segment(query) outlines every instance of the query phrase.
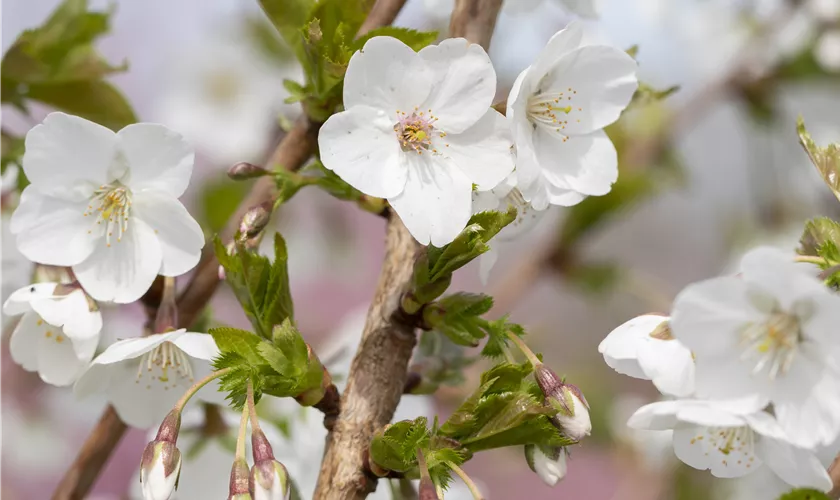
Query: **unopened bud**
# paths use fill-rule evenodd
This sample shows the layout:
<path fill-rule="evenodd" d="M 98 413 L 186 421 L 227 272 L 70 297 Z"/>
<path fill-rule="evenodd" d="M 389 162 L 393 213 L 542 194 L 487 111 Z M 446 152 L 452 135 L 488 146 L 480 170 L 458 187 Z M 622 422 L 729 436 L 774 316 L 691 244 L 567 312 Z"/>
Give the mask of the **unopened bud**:
<path fill-rule="evenodd" d="M 245 162 L 241 162 L 230 167 L 227 173 L 229 178 L 236 180 L 244 180 L 269 175 L 269 171 L 259 166 Z"/>
<path fill-rule="evenodd" d="M 243 240 L 248 240 L 257 236 L 262 232 L 269 223 L 273 206 L 271 202 L 264 202 L 249 209 L 242 218 L 239 228 L 240 235 Z"/>
<path fill-rule="evenodd" d="M 252 434 L 252 444 L 255 463 L 251 470 L 249 481 L 250 492 L 254 500 L 288 500 L 290 496 L 290 483 L 286 468 L 278 461 L 274 457 L 269 443 L 262 432 Z"/>
<path fill-rule="evenodd" d="M 249 484 L 250 480 L 250 473 L 248 465 L 244 458 L 236 458 L 233 463 L 230 476 L 228 500 L 252 500 Z"/>
<path fill-rule="evenodd" d="M 168 500 L 177 487 L 181 465 L 181 454 L 176 445 L 180 424 L 180 412 L 173 410 L 166 416 L 159 429 L 155 439 L 146 446 L 141 459 L 140 478 L 144 500 Z"/>
<path fill-rule="evenodd" d="M 555 486 L 558 482 L 564 478 L 567 472 L 567 453 L 564 447 L 544 447 L 533 445 L 526 445 L 525 450 L 526 460 L 531 470 L 538 474 L 542 481 L 549 486 Z"/>
<path fill-rule="evenodd" d="M 552 421 L 562 434 L 575 441 L 579 441 L 591 433 L 591 423 L 589 413 L 589 406 L 580 389 L 559 379 L 553 371 L 543 364 L 538 364 L 535 368 L 535 378 L 545 397 L 545 403 L 557 410 L 557 414 L 552 417 Z"/>
<path fill-rule="evenodd" d="M 323 366 L 313 349 L 307 343 L 307 351 L 309 363 L 312 369 L 318 369 L 322 371 L 322 380 L 320 386 L 305 391 L 294 398 L 301 406 L 313 406 L 318 404 L 325 396 L 330 385 L 332 385 L 332 379 L 328 372 Z"/>

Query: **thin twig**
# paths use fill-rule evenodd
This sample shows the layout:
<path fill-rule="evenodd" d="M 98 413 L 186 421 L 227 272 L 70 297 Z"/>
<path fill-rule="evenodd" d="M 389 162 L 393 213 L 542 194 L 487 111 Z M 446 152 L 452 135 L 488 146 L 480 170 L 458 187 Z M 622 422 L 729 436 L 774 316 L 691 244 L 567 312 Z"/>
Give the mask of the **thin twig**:
<path fill-rule="evenodd" d="M 400 299 L 410 286 L 414 263 L 421 249 L 395 213 L 389 210 L 385 259 L 378 284 L 367 317 L 362 339 L 350 368 L 347 385 L 341 400 L 341 411 L 333 429 L 329 434 L 314 499 L 319 500 L 357 500 L 365 498 L 375 487 L 377 477 L 364 469 L 371 439 L 375 431 L 390 422 L 404 389 L 410 356 L 416 343 L 415 323 L 400 310 Z M 480 43 L 486 48 L 489 43 L 502 0 L 457 0 L 451 23 L 451 37 L 462 36 L 475 43 Z"/>

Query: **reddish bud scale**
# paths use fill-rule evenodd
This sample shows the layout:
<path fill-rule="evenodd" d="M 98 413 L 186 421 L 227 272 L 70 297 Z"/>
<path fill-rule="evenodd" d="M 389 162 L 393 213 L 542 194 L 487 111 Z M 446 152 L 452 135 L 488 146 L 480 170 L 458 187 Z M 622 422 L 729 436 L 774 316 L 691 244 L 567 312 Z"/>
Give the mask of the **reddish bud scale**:
<path fill-rule="evenodd" d="M 244 180 L 258 177 L 268 175 L 269 171 L 259 166 L 245 162 L 241 162 L 230 167 L 227 173 L 229 177 L 234 180 Z"/>
<path fill-rule="evenodd" d="M 270 461 L 275 459 L 272 447 L 269 441 L 265 435 L 260 429 L 252 432 L 251 439 L 252 437 L 252 449 L 254 462 L 258 463 L 266 460 Z"/>
<path fill-rule="evenodd" d="M 238 498 L 235 496 L 244 494 L 250 496 L 249 481 L 250 483 L 250 471 L 247 462 L 243 459 L 235 459 L 232 466 L 229 485 L 229 498 Z"/>

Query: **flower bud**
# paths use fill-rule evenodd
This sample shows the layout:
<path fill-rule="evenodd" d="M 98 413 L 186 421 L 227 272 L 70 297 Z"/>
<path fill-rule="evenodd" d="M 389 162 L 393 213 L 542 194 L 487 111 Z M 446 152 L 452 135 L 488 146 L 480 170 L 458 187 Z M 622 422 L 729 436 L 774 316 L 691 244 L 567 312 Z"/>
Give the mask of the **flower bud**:
<path fill-rule="evenodd" d="M 230 167 L 227 173 L 228 177 L 234 180 L 246 180 L 267 175 L 271 172 L 261 167 L 247 162 L 241 162 Z"/>
<path fill-rule="evenodd" d="M 229 493 L 228 500 L 253 500 L 250 493 L 249 480 L 250 473 L 247 462 L 242 458 L 238 458 L 234 460 L 231 471 L 229 485 Z"/>
<path fill-rule="evenodd" d="M 242 218 L 240 223 L 239 230 L 241 237 L 244 241 L 251 239 L 257 236 L 263 231 L 270 221 L 273 206 L 271 202 L 264 202 L 249 209 Z"/>
<path fill-rule="evenodd" d="M 287 500 L 290 495 L 290 484 L 286 468 L 274 457 L 271 445 L 262 430 L 257 430 L 252 433 L 252 448 L 254 463 L 249 476 L 249 489 L 254 500 Z"/>
<path fill-rule="evenodd" d="M 164 419 L 154 440 L 147 444 L 142 456 L 140 472 L 140 478 L 144 500 L 168 500 L 177 487 L 181 465 L 181 455 L 176 445 L 180 424 L 180 412 L 173 410 Z"/>
<path fill-rule="evenodd" d="M 530 468 L 540 477 L 543 482 L 549 486 L 554 486 L 565 477 L 567 470 L 567 453 L 565 448 L 561 447 L 544 447 L 533 445 L 526 445 L 525 450 L 526 460 Z"/>
<path fill-rule="evenodd" d="M 566 436 L 575 441 L 579 441 L 591 433 L 591 424 L 588 404 L 582 393 L 576 386 L 566 383 L 558 378 L 556 374 L 549 368 L 542 364 L 538 364 L 535 368 L 535 378 L 545 397 L 545 402 L 559 412 L 551 419 L 557 428 Z"/>

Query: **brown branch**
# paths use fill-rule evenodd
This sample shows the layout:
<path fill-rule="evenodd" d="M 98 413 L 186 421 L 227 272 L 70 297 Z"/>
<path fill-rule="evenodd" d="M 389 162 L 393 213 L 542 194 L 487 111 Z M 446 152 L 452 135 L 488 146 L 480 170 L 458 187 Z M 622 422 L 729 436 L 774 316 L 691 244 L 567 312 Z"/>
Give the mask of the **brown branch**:
<path fill-rule="evenodd" d="M 364 498 L 375 489 L 377 478 L 365 469 L 369 445 L 375 431 L 390 422 L 405 387 L 409 361 L 416 342 L 416 322 L 401 312 L 400 299 L 410 287 L 414 262 L 422 249 L 417 243 L 394 212 L 389 211 L 385 259 L 373 300 L 369 310 L 361 342 L 350 368 L 347 385 L 341 400 L 341 411 L 333 429 L 329 434 L 314 498 L 318 500 L 356 500 Z M 475 43 L 480 43 L 486 48 L 489 43 L 502 0 L 458 0 L 454 9 L 450 28 L 452 37 L 462 36 Z"/>
<path fill-rule="evenodd" d="M 128 427 L 119 418 L 113 407 L 109 405 L 104 412 L 96 426 L 81 448 L 77 457 L 65 474 L 55 491 L 51 500 L 82 500 L 93 485 L 105 463 Z"/>
<path fill-rule="evenodd" d="M 110 405 L 89 435 L 79 454 L 60 482 L 52 500 L 81 499 L 86 496 L 126 429 Z M 190 281 L 177 300 L 179 311 L 179 326 L 185 328 L 191 325 L 210 300 L 219 283 L 218 272 L 218 261 L 215 256 L 212 245 L 206 245 Z M 305 118 L 299 118 L 290 132 L 285 135 L 268 159 L 267 166 L 271 168 L 284 168 L 297 171 L 311 156 L 317 147 L 317 133 L 320 125 Z M 274 200 L 275 186 L 272 177 L 263 177 L 257 180 L 246 199 L 242 202 L 220 236 L 225 242 L 233 237 L 242 217 L 250 208 Z M 378 0 L 358 33 L 363 34 L 375 28 L 391 24 L 406 0 Z"/>

